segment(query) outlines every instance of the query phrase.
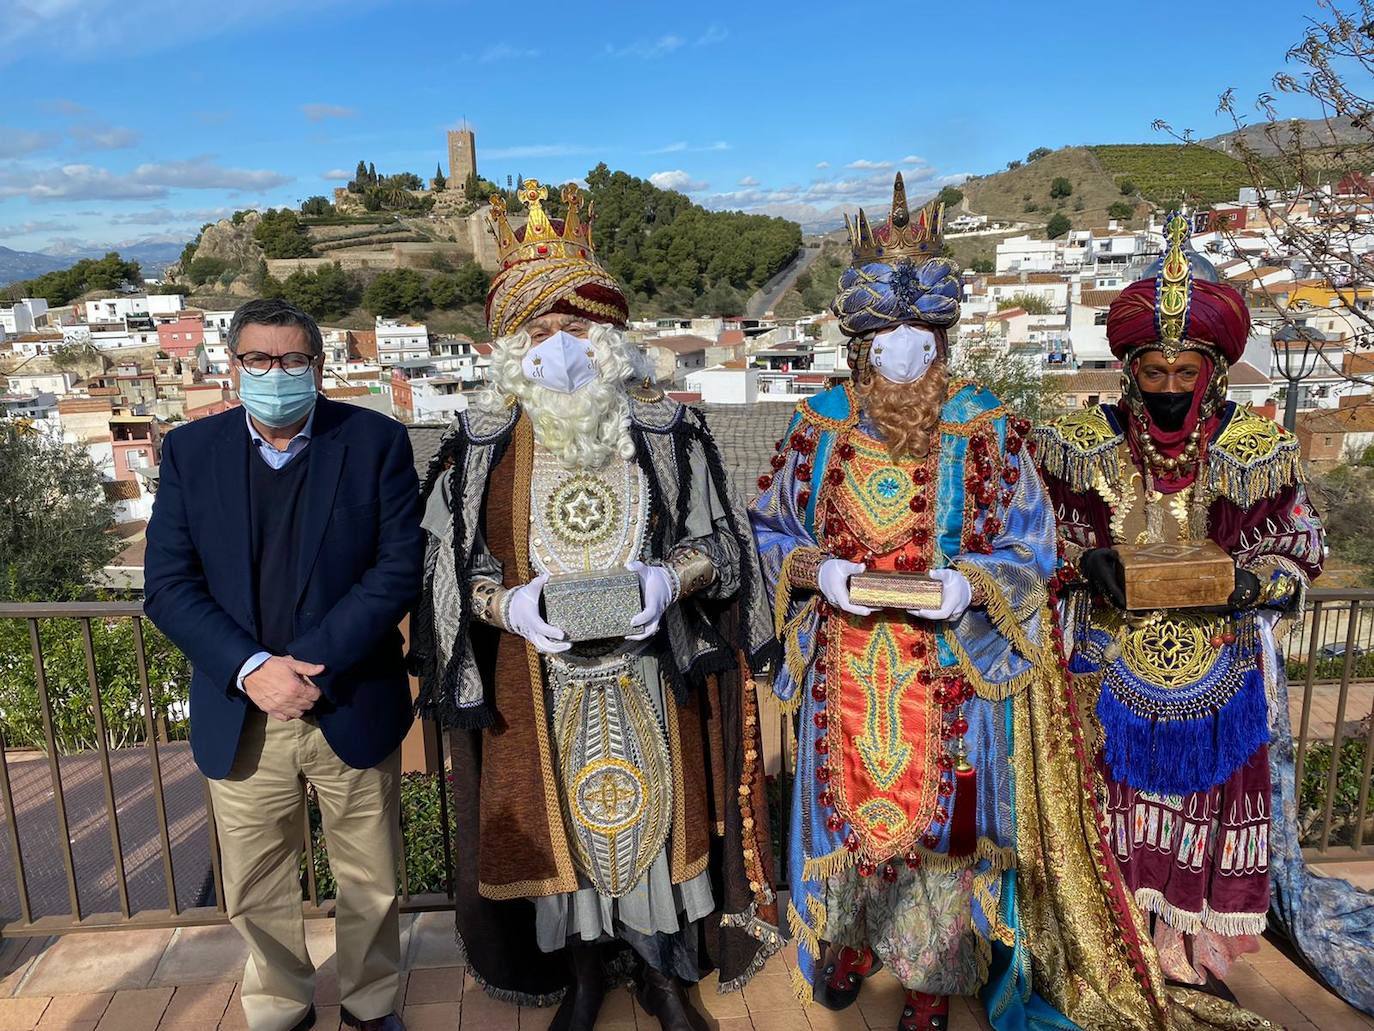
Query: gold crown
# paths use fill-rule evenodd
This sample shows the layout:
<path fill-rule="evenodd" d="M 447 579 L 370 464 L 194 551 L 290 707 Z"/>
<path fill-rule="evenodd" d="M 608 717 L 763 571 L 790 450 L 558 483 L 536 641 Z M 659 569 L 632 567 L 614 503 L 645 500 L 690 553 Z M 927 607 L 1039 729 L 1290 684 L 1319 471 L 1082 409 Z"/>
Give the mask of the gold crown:
<path fill-rule="evenodd" d="M 902 175 L 898 171 L 894 183 L 892 205 L 887 221 L 875 230 L 871 227 L 864 211 L 860 209 L 853 222 L 846 213 L 845 222 L 849 235 L 854 265 L 859 266 L 875 262 L 894 263 L 901 258 L 922 259 L 938 256 L 942 250 L 943 204 L 933 200 L 921 208 L 913 218 L 908 208 Z"/>
<path fill-rule="evenodd" d="M 1179 212 L 1172 212 L 1167 219 L 1164 231 L 1165 247 L 1157 277 L 1155 311 L 1158 336 L 1168 361 L 1172 364 L 1186 337 L 1192 297 L 1193 276 L 1191 263 L 1185 250 L 1190 238 L 1190 225 L 1188 217 Z"/>
<path fill-rule="evenodd" d="M 582 194 L 576 185 L 570 183 L 562 187 L 559 197 L 567 207 L 561 230 L 556 227 L 543 208 L 542 202 L 548 199 L 548 187 L 533 179 L 525 179 L 516 195 L 528 210 L 528 218 L 521 237 L 510 227 L 507 217 L 507 206 L 503 195 L 494 194 L 491 199 L 491 228 L 497 240 L 499 256 L 504 269 L 521 262 L 559 258 L 596 262 L 590 229 L 592 205 L 588 203 L 586 219 L 581 218 Z"/>

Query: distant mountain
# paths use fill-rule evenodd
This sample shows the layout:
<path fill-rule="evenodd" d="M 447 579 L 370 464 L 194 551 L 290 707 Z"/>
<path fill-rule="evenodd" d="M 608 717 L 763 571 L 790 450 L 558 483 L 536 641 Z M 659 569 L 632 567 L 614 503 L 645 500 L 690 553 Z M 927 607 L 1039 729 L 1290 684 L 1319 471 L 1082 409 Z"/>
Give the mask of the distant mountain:
<path fill-rule="evenodd" d="M 102 246 L 59 245 L 42 252 L 21 251 L 0 246 L 0 287 L 66 268 L 85 258 L 99 258 L 111 251 L 116 251 L 125 259 L 138 261 L 145 276 L 153 278 L 178 259 L 187 241 L 174 241 L 163 238 L 154 238 L 127 244 Z"/>
<path fill-rule="evenodd" d="M 1335 118 L 1329 123 L 1322 119 L 1293 119 L 1276 123 L 1275 129 L 1285 148 L 1289 147 L 1293 132 L 1299 133 L 1304 148 L 1322 148 L 1343 145 L 1361 144 L 1367 146 L 1374 142 L 1369 129 L 1351 126 L 1349 119 Z M 1271 126 L 1263 122 L 1238 131 L 1234 130 L 1200 141 L 1201 145 L 1235 156 L 1239 152 L 1236 142 L 1238 138 L 1257 154 L 1266 156 L 1278 153 L 1278 148 L 1268 135 Z"/>
<path fill-rule="evenodd" d="M 69 266 L 74 261 L 35 252 L 19 251 L 0 245 L 0 287 L 13 282 L 28 279 Z"/>

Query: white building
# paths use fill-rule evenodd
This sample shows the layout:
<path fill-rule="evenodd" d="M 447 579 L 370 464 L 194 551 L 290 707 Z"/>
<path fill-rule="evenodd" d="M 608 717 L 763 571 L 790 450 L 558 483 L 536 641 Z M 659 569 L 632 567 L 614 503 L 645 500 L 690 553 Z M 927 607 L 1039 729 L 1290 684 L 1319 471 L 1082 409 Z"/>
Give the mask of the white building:
<path fill-rule="evenodd" d="M 1055 312 L 1063 312 L 1068 304 L 1070 284 L 1065 276 L 1052 273 L 1022 273 L 989 276 L 987 280 L 987 297 L 994 307 L 998 304 L 1019 297 L 1033 297 L 1041 301 Z"/>
<path fill-rule="evenodd" d="M 49 310 L 47 302 L 44 298 L 26 298 L 6 306 L 0 305 L 0 337 L 34 332 Z"/>
<path fill-rule="evenodd" d="M 375 323 L 375 328 L 378 363 L 385 369 L 403 361 L 428 358 L 430 353 L 428 330 L 424 324 L 410 324 L 377 316 Z"/>
<path fill-rule="evenodd" d="M 18 370 L 7 375 L 10 392 L 14 394 L 32 394 L 51 393 L 60 397 L 68 394 L 79 380 L 77 373 L 68 371 L 36 372 L 25 372 Z"/>
<path fill-rule="evenodd" d="M 996 271 L 999 275 L 1015 272 L 1048 272 L 1062 266 L 1061 257 L 1064 245 L 1060 241 L 1035 239 L 1027 235 L 1007 239 L 998 243 L 996 250 Z"/>
<path fill-rule="evenodd" d="M 700 394 L 702 402 L 706 404 L 755 404 L 759 397 L 759 369 L 745 367 L 743 360 L 738 360 L 687 373 L 685 386 L 688 391 Z"/>
<path fill-rule="evenodd" d="M 85 302 L 86 320 L 90 323 L 105 323 L 121 321 L 132 316 L 172 316 L 184 309 L 184 296 L 174 294 L 153 294 L 115 297 Z"/>

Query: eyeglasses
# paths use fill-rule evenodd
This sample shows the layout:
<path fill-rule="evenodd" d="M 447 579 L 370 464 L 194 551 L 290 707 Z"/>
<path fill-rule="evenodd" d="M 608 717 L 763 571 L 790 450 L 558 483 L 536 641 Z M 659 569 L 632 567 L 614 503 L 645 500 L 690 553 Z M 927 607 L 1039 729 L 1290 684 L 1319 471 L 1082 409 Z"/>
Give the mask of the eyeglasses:
<path fill-rule="evenodd" d="M 294 376 L 304 375 L 312 369 L 316 361 L 316 355 L 299 352 L 291 352 L 281 355 L 273 355 L 260 352 L 248 352 L 235 356 L 243 369 L 253 376 L 262 376 L 270 372 L 275 365 L 279 365 L 286 374 Z"/>

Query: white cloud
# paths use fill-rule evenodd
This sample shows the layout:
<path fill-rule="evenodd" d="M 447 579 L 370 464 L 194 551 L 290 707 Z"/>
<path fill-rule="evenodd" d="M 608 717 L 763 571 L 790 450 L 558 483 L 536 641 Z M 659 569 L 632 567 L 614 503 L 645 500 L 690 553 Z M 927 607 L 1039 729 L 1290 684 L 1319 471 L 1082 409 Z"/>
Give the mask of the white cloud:
<path fill-rule="evenodd" d="M 688 144 L 684 141 L 679 141 L 664 146 L 648 152 L 650 155 L 684 152 L 688 150 Z"/>
<path fill-rule="evenodd" d="M 49 113 L 73 117 L 89 113 L 89 109 L 83 105 L 66 98 L 54 98 L 39 103 L 39 107 Z"/>
<path fill-rule="evenodd" d="M 0 226 L 0 237 L 22 236 L 33 233 L 48 232 L 68 232 L 77 229 L 76 224 L 55 220 L 32 220 L 21 223 Z"/>
<path fill-rule="evenodd" d="M 59 142 L 60 138 L 54 133 L 14 129 L 0 126 L 0 158 L 14 158 L 51 148 Z"/>
<path fill-rule="evenodd" d="M 685 170 L 677 169 L 657 172 L 649 175 L 649 181 L 655 186 L 661 189 L 685 192 L 698 192 L 709 188 L 709 183 L 695 180 Z"/>
<path fill-rule="evenodd" d="M 489 46 L 477 56 L 476 61 L 485 64 L 511 60 L 526 60 L 536 58 L 540 55 L 540 51 L 536 49 L 528 49 L 515 47 L 504 43 L 497 43 Z"/>
<path fill-rule="evenodd" d="M 704 149 L 715 152 L 732 150 L 732 145 L 724 141 L 716 141 Z"/>
<path fill-rule="evenodd" d="M 816 163 L 815 167 L 820 170 L 829 169 L 831 166 L 829 161 L 822 160 L 822 161 Z"/>
<path fill-rule="evenodd" d="M 664 57 L 676 51 L 685 45 L 687 41 L 683 37 L 673 34 L 666 34 L 653 39 L 640 39 L 619 47 L 607 43 L 605 53 L 612 58 L 635 58 L 643 60 L 651 60 Z"/>
<path fill-rule="evenodd" d="M 859 159 L 849 163 L 845 168 L 856 170 L 882 170 L 891 169 L 894 165 L 889 161 L 873 161 L 865 159 Z"/>
<path fill-rule="evenodd" d="M 163 186 L 190 189 L 223 189 L 261 192 L 272 189 L 292 181 L 292 177 L 271 171 L 228 168 L 217 164 L 210 155 L 202 155 L 187 160 L 141 164 L 130 174 L 135 181 Z"/>
<path fill-rule="evenodd" d="M 137 144 L 141 138 L 141 134 L 137 131 L 129 128 L 99 123 L 85 123 L 71 126 L 68 131 L 74 141 L 85 148 L 100 150 L 112 150 L 129 148 Z"/>
<path fill-rule="evenodd" d="M 722 42 L 729 37 L 729 30 L 712 22 L 695 41 L 695 46 L 708 46 Z"/>
<path fill-rule="evenodd" d="M 321 178 L 325 180 L 346 182 L 352 179 L 354 174 L 354 170 L 335 168 L 322 173 Z"/>
<path fill-rule="evenodd" d="M 234 208 L 223 207 L 196 209 L 174 210 L 164 207 L 140 211 L 126 212 L 109 217 L 108 221 L 112 224 L 156 226 L 179 224 L 201 225 L 207 222 L 216 222 L 233 214 Z"/>
<path fill-rule="evenodd" d="M 219 189 L 258 192 L 269 190 L 292 181 L 291 177 L 267 170 L 255 170 L 223 167 L 208 155 L 187 160 L 145 163 L 126 173 L 115 173 L 105 168 L 82 163 L 75 163 L 45 168 L 33 168 L 13 163 L 0 167 L 0 197 L 24 196 L 37 201 L 147 199 L 159 199 L 168 195 L 170 189 Z"/>
<path fill-rule="evenodd" d="M 345 106 L 323 103 L 308 103 L 300 106 L 300 110 L 305 117 L 312 122 L 320 122 L 328 119 L 349 118 L 356 115 L 356 110 Z"/>
<path fill-rule="evenodd" d="M 760 181 L 752 175 L 747 175 L 738 180 L 738 185 L 741 187 L 756 187 L 760 185 Z"/>
<path fill-rule="evenodd" d="M 927 163 L 924 158 L 916 155 L 909 155 L 901 158 L 901 163 L 909 165 L 923 165 Z"/>
<path fill-rule="evenodd" d="M 732 145 L 725 141 L 717 141 L 703 145 L 691 145 L 684 141 L 677 141 L 659 148 L 644 153 L 651 155 L 657 155 L 688 152 L 722 152 L 732 150 Z"/>

